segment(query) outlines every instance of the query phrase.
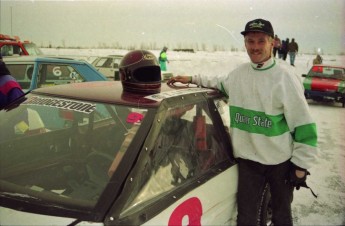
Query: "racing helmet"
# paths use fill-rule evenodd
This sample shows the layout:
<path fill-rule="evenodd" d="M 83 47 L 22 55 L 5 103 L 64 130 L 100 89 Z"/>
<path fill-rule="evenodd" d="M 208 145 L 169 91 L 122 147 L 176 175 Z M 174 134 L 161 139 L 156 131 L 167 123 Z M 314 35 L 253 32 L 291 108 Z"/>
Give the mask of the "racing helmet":
<path fill-rule="evenodd" d="M 119 71 L 120 77 L 124 91 L 130 92 L 153 93 L 159 93 L 161 86 L 161 71 L 157 59 L 154 54 L 146 50 L 134 50 L 129 52 L 124 56 L 119 65 Z"/>

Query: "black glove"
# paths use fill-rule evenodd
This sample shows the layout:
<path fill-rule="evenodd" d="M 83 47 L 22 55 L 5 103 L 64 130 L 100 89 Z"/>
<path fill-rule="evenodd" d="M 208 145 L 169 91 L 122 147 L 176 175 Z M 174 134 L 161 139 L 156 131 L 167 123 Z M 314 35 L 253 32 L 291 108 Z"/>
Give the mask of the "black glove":
<path fill-rule="evenodd" d="M 295 187 L 296 187 L 296 190 L 298 190 L 301 188 L 299 187 L 304 187 L 308 189 L 310 189 L 311 192 L 314 197 L 317 198 L 317 196 L 311 188 L 307 185 L 306 180 L 308 175 L 310 175 L 310 172 L 305 169 L 302 168 L 295 165 L 296 164 L 291 163 L 291 167 L 289 173 L 288 179 L 288 183 L 289 183 Z M 305 172 L 305 175 L 301 178 L 297 177 L 296 174 L 296 170 L 303 171 Z"/>
<path fill-rule="evenodd" d="M 311 175 L 310 174 L 307 170 L 297 166 L 296 165 L 292 163 L 291 166 L 291 168 L 289 172 L 288 182 L 295 187 L 298 191 L 300 187 L 308 187 L 306 183 L 307 175 Z M 296 170 L 303 171 L 305 172 L 305 175 L 301 178 L 297 177 L 296 174 Z"/>

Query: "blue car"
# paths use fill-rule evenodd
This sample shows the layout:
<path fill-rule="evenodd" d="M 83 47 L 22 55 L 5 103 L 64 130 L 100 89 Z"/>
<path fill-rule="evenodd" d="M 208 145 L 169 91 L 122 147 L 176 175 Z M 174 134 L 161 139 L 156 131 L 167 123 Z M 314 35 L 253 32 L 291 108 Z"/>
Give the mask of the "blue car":
<path fill-rule="evenodd" d="M 24 56 L 20 57 L 11 57 L 3 58 L 12 76 L 16 78 L 23 90 L 27 91 L 36 89 L 37 88 L 72 83 L 95 81 L 105 81 L 108 79 L 99 72 L 90 64 L 84 61 L 72 59 L 72 58 L 49 57 L 37 56 Z"/>

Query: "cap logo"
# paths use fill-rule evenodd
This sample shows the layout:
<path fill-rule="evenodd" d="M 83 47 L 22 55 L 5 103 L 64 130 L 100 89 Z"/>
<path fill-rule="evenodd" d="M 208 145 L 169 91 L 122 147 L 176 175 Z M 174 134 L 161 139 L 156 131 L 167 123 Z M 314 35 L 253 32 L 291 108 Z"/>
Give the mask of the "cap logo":
<path fill-rule="evenodd" d="M 262 28 L 266 25 L 260 22 L 254 22 L 250 24 L 249 25 L 250 29 L 257 28 L 263 29 Z"/>
<path fill-rule="evenodd" d="M 146 60 L 153 60 L 155 58 L 154 55 L 150 54 L 146 54 L 142 57 Z"/>

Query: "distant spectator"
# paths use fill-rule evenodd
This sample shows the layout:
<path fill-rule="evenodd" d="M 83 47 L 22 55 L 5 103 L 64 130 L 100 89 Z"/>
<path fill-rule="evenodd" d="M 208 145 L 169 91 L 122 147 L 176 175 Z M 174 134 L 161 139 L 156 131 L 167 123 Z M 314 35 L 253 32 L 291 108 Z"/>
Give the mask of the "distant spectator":
<path fill-rule="evenodd" d="M 290 58 L 290 63 L 292 66 L 296 66 L 294 64 L 296 55 L 298 52 L 298 44 L 296 43 L 294 38 L 292 38 L 291 43 L 288 44 L 288 51 Z"/>
<path fill-rule="evenodd" d="M 318 64 L 322 64 L 323 59 L 322 58 L 318 53 L 317 55 L 313 60 L 313 65 Z"/>
<path fill-rule="evenodd" d="M 281 45 L 281 41 L 279 37 L 277 36 L 279 35 L 275 35 L 274 40 L 274 41 L 273 56 L 276 57 L 276 54 L 279 49 L 280 49 Z"/>
<path fill-rule="evenodd" d="M 168 48 L 166 47 L 164 47 L 160 53 L 159 58 L 159 62 L 161 69 L 161 71 L 167 71 L 167 63 L 166 65 L 167 61 L 169 63 L 167 56 L 167 52 Z"/>
<path fill-rule="evenodd" d="M 0 54 L 0 109 L 2 109 L 7 105 L 16 99 L 24 94 L 20 86 L 16 80 L 11 76 L 10 72 L 7 68 L 5 63 L 3 62 L 2 57 Z"/>
<path fill-rule="evenodd" d="M 285 41 L 285 45 L 283 49 L 283 60 L 286 60 L 288 52 L 288 48 L 290 41 L 289 43 L 289 39 L 288 37 Z"/>
<path fill-rule="evenodd" d="M 278 50 L 278 55 L 279 59 L 283 59 L 284 57 L 284 50 L 286 50 L 286 44 L 285 40 L 282 40 L 280 48 Z"/>

